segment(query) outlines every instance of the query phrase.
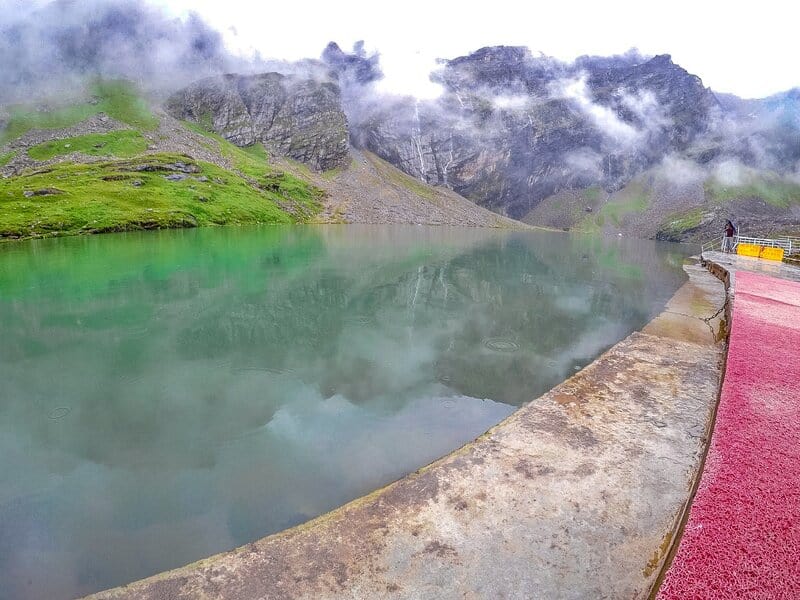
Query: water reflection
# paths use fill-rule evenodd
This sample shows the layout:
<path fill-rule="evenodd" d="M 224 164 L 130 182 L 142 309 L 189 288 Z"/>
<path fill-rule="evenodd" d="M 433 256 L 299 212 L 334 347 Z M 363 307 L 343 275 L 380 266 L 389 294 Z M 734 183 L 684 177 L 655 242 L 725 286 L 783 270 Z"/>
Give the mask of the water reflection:
<path fill-rule="evenodd" d="M 521 404 L 541 394 L 656 313 L 681 281 L 681 247 L 618 239 L 417 227 L 270 227 L 102 236 L 0 246 L 0 442 L 0 598 L 67 598 L 126 582 L 227 549 L 310 518 L 415 469 L 482 433 Z"/>

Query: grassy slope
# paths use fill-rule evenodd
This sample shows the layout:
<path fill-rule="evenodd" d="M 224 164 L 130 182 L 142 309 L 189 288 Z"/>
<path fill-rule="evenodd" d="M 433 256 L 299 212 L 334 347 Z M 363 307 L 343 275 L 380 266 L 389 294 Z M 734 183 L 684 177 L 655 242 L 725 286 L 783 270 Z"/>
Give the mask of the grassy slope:
<path fill-rule="evenodd" d="M 12 151 L 4 154 L 0 154 L 0 167 L 2 167 L 9 163 L 14 157 L 16 155 L 16 151 Z"/>
<path fill-rule="evenodd" d="M 158 119 L 152 114 L 146 101 L 140 97 L 130 83 L 123 81 L 97 81 L 90 87 L 91 101 L 44 111 L 30 106 L 12 106 L 9 110 L 9 119 L 5 130 L 0 133 L 0 145 L 19 137 L 31 129 L 54 129 L 72 126 L 89 117 L 101 112 L 136 129 L 148 131 L 158 127 Z"/>
<path fill-rule="evenodd" d="M 698 207 L 690 210 L 676 213 L 668 218 L 661 226 L 661 230 L 671 238 L 680 236 L 684 233 L 700 226 L 705 213 L 704 209 Z"/>
<path fill-rule="evenodd" d="M 435 200 L 436 196 L 436 191 L 431 187 L 398 169 L 392 168 L 388 168 L 390 165 L 369 152 L 365 152 L 365 156 L 369 159 L 382 176 L 392 183 L 406 189 L 411 192 L 421 197 L 431 201 Z"/>
<path fill-rule="evenodd" d="M 104 156 L 131 157 L 143 153 L 147 150 L 148 142 L 138 131 L 122 130 L 104 134 L 93 134 L 42 143 L 29 149 L 27 154 L 32 158 L 39 161 L 45 161 L 58 156 L 76 152 L 92 156 Z"/>
<path fill-rule="evenodd" d="M 119 160 L 89 164 L 60 164 L 43 171 L 0 181 L 0 237 L 32 237 L 57 234 L 64 235 L 124 230 L 250 223 L 289 223 L 297 220 L 280 208 L 281 196 L 274 192 L 257 189 L 243 178 L 209 163 L 196 163 L 200 171 L 189 175 L 182 181 L 167 181 L 166 176 L 171 170 L 169 165 L 177 161 L 188 162 L 184 156 L 154 155 L 130 160 Z M 60 192 L 50 195 L 25 197 L 23 192 L 47 188 Z M 137 171 L 143 167 L 163 170 Z"/>
<path fill-rule="evenodd" d="M 33 128 L 57 128 L 70 126 L 102 111 L 134 129 L 55 140 L 28 149 L 28 155 L 36 160 L 46 160 L 73 152 L 110 159 L 90 164 L 66 162 L 0 180 L 0 238 L 21 238 L 144 229 L 255 223 L 289 223 L 306 221 L 320 210 L 321 190 L 298 178 L 271 168 L 263 146 L 241 149 L 221 138 L 195 126 L 186 126 L 208 138 L 205 149 L 216 151 L 235 167 L 233 171 L 205 162 L 196 162 L 185 156 L 162 154 L 145 156 L 148 141 L 141 133 L 158 127 L 158 120 L 131 87 L 123 82 L 103 82 L 93 85 L 93 101 L 43 113 L 23 107 L 11 108 L 9 123 L 0 140 L 13 139 Z M 194 164 L 200 170 L 179 181 L 168 181 L 165 176 L 178 171 L 171 166 L 177 162 Z M 14 155 L 0 155 L 0 160 L 7 163 Z M 51 193 L 30 195 L 48 189 Z"/>
<path fill-rule="evenodd" d="M 735 186 L 725 185 L 714 179 L 708 180 L 705 185 L 706 197 L 713 202 L 722 203 L 751 198 L 758 198 L 773 206 L 781 208 L 787 208 L 791 205 L 800 203 L 800 184 L 794 181 L 783 179 L 771 173 L 763 173 L 750 177 L 748 181 Z"/>
<path fill-rule="evenodd" d="M 650 204 L 650 199 L 647 190 L 638 182 L 634 181 L 620 191 L 613 194 L 607 203 L 603 204 L 601 209 L 595 218 L 595 222 L 601 227 L 608 219 L 617 227 L 621 226 L 626 215 L 633 213 L 641 213 L 645 212 Z"/>
<path fill-rule="evenodd" d="M 789 209 L 794 205 L 800 204 L 800 184 L 772 173 L 753 170 L 741 185 L 725 185 L 710 177 L 698 190 L 693 207 L 676 208 L 670 211 L 669 204 L 659 204 L 656 197 L 657 191 L 645 181 L 651 177 L 647 172 L 634 179 L 623 188 L 609 195 L 606 202 L 604 192 L 595 187 L 558 194 L 544 200 L 541 206 L 536 208 L 524 221 L 534 223 L 561 215 L 565 227 L 581 231 L 625 231 L 631 217 L 641 217 L 656 224 L 660 233 L 668 233 L 669 237 L 677 239 L 701 226 L 707 215 L 727 213 L 748 200 L 760 200 L 777 209 Z M 796 234 L 798 229 L 791 228 L 786 232 Z M 586 207 L 592 208 L 591 212 L 585 211 Z"/>
<path fill-rule="evenodd" d="M 775 209 L 786 209 L 786 220 L 789 224 L 784 233 L 788 235 L 797 235 L 800 231 L 800 226 L 792 226 L 790 222 L 797 221 L 789 216 L 792 205 L 800 205 L 800 184 L 771 172 L 751 171 L 746 180 L 739 185 L 724 184 L 714 178 L 710 178 L 703 183 L 703 205 L 695 208 L 675 213 L 662 223 L 661 231 L 677 238 L 702 226 L 703 219 L 710 213 L 722 213 L 736 212 L 735 205 L 742 205 L 753 200 L 762 201 Z M 771 230 L 763 235 L 780 235 L 780 225 L 777 230 Z"/>
<path fill-rule="evenodd" d="M 258 143 L 246 148 L 241 148 L 233 144 L 216 134 L 212 133 L 193 123 L 185 122 L 187 128 L 216 142 L 216 147 L 222 157 L 230 161 L 234 168 L 245 176 L 254 180 L 263 188 L 275 192 L 284 198 L 293 202 L 302 205 L 309 216 L 321 208 L 319 202 L 323 195 L 322 191 L 306 181 L 289 173 L 274 168 L 269 162 L 269 156 L 262 144 Z"/>

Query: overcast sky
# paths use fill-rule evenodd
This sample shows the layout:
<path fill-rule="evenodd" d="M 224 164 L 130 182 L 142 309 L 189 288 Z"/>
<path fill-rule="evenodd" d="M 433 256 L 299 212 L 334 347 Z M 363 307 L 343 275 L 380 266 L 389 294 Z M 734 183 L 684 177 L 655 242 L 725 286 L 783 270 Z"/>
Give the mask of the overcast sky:
<path fill-rule="evenodd" d="M 427 81 L 437 57 L 452 58 L 487 45 L 525 45 L 533 51 L 568 60 L 583 54 L 605 55 L 622 53 L 635 46 L 644 54 L 670 53 L 674 61 L 703 79 L 704 84 L 717 91 L 734 93 L 743 97 L 761 97 L 800 85 L 800 67 L 797 63 L 800 4 L 791 0 L 735 3 L 712 0 L 670 0 L 666 2 L 619 0 L 580 2 L 569 0 L 528 1 L 490 0 L 478 3 L 429 0 L 400 0 L 386 3 L 375 0 L 302 1 L 194 0 L 153 0 L 177 15 L 195 9 L 224 34 L 228 45 L 242 52 L 258 49 L 265 58 L 295 59 L 318 56 L 328 41 L 335 40 L 347 50 L 357 40 L 364 39 L 368 49 L 379 50 L 386 79 L 382 86 L 393 91 L 431 96 L 437 89 Z"/>

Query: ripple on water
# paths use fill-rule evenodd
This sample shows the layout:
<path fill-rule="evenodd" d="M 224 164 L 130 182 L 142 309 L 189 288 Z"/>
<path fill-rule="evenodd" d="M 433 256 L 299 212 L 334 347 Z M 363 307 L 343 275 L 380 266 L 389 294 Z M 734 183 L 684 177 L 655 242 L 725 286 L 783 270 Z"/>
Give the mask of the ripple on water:
<path fill-rule="evenodd" d="M 293 375 L 294 371 L 289 368 L 283 368 L 267 366 L 250 366 L 248 367 L 239 367 L 234 370 L 237 372 L 262 372 L 277 375 Z"/>
<path fill-rule="evenodd" d="M 510 353 L 518 351 L 520 347 L 518 343 L 510 339 L 498 337 L 483 339 L 483 345 L 490 350 L 498 352 Z"/>
<path fill-rule="evenodd" d="M 370 316 L 366 315 L 355 315 L 351 316 L 348 316 L 343 319 L 346 324 L 357 326 L 370 326 L 375 324 L 376 322 L 374 318 Z"/>
<path fill-rule="evenodd" d="M 128 375 L 127 374 L 119 376 L 119 382 L 124 385 L 136 385 L 140 383 L 144 380 L 144 375 Z"/>
<path fill-rule="evenodd" d="M 48 415 L 50 419 L 55 420 L 61 419 L 71 412 L 71 408 L 62 406 L 63 407 L 57 407 L 50 411 L 49 415 Z"/>

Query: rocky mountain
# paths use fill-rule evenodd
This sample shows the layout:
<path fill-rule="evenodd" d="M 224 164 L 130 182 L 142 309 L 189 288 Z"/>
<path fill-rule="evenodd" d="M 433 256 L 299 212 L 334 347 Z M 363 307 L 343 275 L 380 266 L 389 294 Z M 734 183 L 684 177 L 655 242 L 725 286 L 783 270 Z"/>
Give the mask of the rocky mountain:
<path fill-rule="evenodd" d="M 332 42 L 319 59 L 284 65 L 280 71 L 251 75 L 229 74 L 204 78 L 174 93 L 159 107 L 119 84 L 106 84 L 79 105 L 48 108 L 40 102 L 0 109 L 0 173 L 11 178 L 53 163 L 166 152 L 203 160 L 224 169 L 235 168 L 231 156 L 255 169 L 239 172 L 258 194 L 271 193 L 276 184 L 248 161 L 276 165 L 329 194 L 315 218 L 286 198 L 275 200 L 290 217 L 340 222 L 416 222 L 513 226 L 505 217 L 548 227 L 675 240 L 703 240 L 717 235 L 727 217 L 751 235 L 800 234 L 800 89 L 753 101 L 713 92 L 667 56 L 644 57 L 635 52 L 613 57 L 582 57 L 570 63 L 532 54 L 526 48 L 497 46 L 442 62 L 431 76 L 444 90 L 434 101 L 379 93 L 374 84 L 382 78 L 378 54 L 368 55 L 361 43 L 348 53 Z M 10 230 L 17 236 L 30 224 L 21 216 Z M 190 141 L 187 130 L 202 137 Z"/>
<path fill-rule="evenodd" d="M 170 97 L 166 104 L 167 111 L 177 119 L 195 122 L 218 134 L 238 146 L 249 146 L 261 142 L 270 153 L 300 161 L 320 171 L 343 166 L 349 163 L 347 122 L 342 107 L 340 89 L 334 82 L 289 76 L 276 73 L 265 73 L 260 75 L 244 76 L 230 74 L 201 80 Z"/>
<path fill-rule="evenodd" d="M 530 53 L 525 47 L 489 47 L 443 63 L 431 78 L 443 86 L 443 94 L 432 102 L 398 97 L 349 108 L 353 144 L 370 150 L 421 181 L 450 188 L 492 210 L 538 225 L 679 240 L 715 237 L 727 218 L 733 218 L 747 233 L 768 235 L 800 233 L 800 91 L 794 90 L 765 99 L 747 100 L 711 91 L 697 77 L 674 63 L 668 55 L 644 57 L 635 52 L 613 57 L 582 57 L 570 64 Z"/>
<path fill-rule="evenodd" d="M 714 95 L 699 79 L 673 63 L 668 55 L 645 59 L 635 54 L 614 59 L 584 58 L 568 65 L 547 58 L 533 57 L 525 47 L 494 47 L 446 62 L 432 78 L 444 86 L 444 94 L 433 102 L 400 101 L 356 124 L 355 141 L 423 181 L 448 186 L 477 202 L 520 219 L 544 199 L 564 189 L 581 188 L 596 184 L 610 190 L 621 188 L 633 176 L 658 162 L 668 153 L 685 151 L 708 127 L 721 108 Z"/>
<path fill-rule="evenodd" d="M 149 229 L 271 223 L 393 223 L 526 228 L 523 224 L 487 210 L 445 188 L 426 185 L 370 153 L 350 149 L 337 86 L 318 78 L 303 80 L 273 73 L 254 77 L 229 76 L 202 81 L 170 99 L 170 109 L 185 120 L 176 119 L 129 81 L 95 81 L 70 101 L 54 98 L 51 104 L 14 105 L 0 115 L 0 244 L 5 240 Z M 240 147 L 210 131 L 212 127 L 244 147 Z"/>
<path fill-rule="evenodd" d="M 111 157 L 116 160 L 158 152 L 185 154 L 229 170 L 230 155 L 256 157 L 261 165 L 281 161 L 323 183 L 332 170 L 348 181 L 344 189 L 359 181 L 402 181 L 403 194 L 419 186 L 431 197 L 467 198 L 481 207 L 537 225 L 672 239 L 703 238 L 718 232 L 725 218 L 734 217 L 749 233 L 800 232 L 800 88 L 762 99 L 744 99 L 714 92 L 667 56 L 644 56 L 635 51 L 608 57 L 586 56 L 567 62 L 532 53 L 525 47 L 494 46 L 442 61 L 430 76 L 443 90 L 439 98 L 426 100 L 380 92 L 381 56 L 357 42 L 349 52 L 330 42 L 318 58 L 293 63 L 229 52 L 222 34 L 195 13 L 182 20 L 151 3 L 134 0 L 78 2 L 17 2 L 0 21 L 0 176 L 14 178 L 49 165 Z M 394 209 L 387 195 L 376 193 L 337 206 L 332 217 L 418 219 L 430 206 L 421 200 L 414 210 Z M 16 233 L 30 230 L 29 215 L 4 213 Z M 273 185 L 247 173 L 244 182 L 261 186 L 254 199 Z M 59 188 L 52 176 L 42 172 L 43 188 Z M 220 153 L 209 151 L 209 139 L 222 143 Z M 134 90 L 111 85 L 120 81 L 135 82 Z M 183 134 L 189 130 L 203 139 L 192 142 Z M 436 213 L 435 222 L 451 222 L 443 213 Z M 85 94 L 98 84 L 106 92 Z M 354 160 L 363 168 L 352 172 Z"/>
<path fill-rule="evenodd" d="M 666 55 L 646 57 L 634 52 L 612 57 L 582 57 L 571 63 L 532 54 L 526 47 L 485 47 L 471 54 L 444 61 L 431 77 L 444 91 L 435 101 L 378 94 L 373 84 L 382 78 L 377 54 L 368 55 L 360 44 L 350 54 L 331 42 L 314 65 L 315 77 L 286 76 L 275 73 L 246 77 L 232 75 L 202 80 L 171 97 L 166 107 L 174 117 L 201 123 L 241 147 L 260 141 L 274 154 L 299 160 L 319 171 L 346 164 L 347 144 L 385 160 L 418 181 L 451 190 L 494 212 L 536 225 L 681 240 L 710 238 L 731 217 L 749 233 L 796 233 L 800 226 L 800 92 L 795 90 L 757 101 L 715 93 Z"/>

